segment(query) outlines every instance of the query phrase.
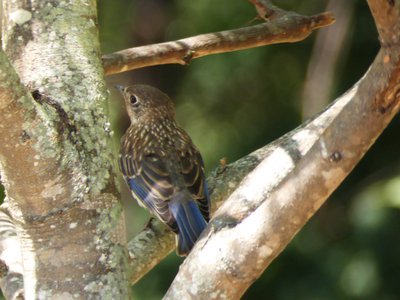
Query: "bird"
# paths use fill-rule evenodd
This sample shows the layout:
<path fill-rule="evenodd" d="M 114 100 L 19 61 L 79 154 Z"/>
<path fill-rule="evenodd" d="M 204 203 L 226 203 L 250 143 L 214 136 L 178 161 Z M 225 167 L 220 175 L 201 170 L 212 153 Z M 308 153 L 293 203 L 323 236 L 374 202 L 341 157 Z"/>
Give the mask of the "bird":
<path fill-rule="evenodd" d="M 173 102 L 166 94 L 154 87 L 141 84 L 136 84 L 128 87 L 119 85 L 115 86 L 122 94 L 131 124 L 122 137 L 118 162 L 120 170 L 133 196 L 140 205 L 148 210 L 171 229 L 176 235 L 176 253 L 180 256 L 187 256 L 210 220 L 210 199 L 206 180 L 203 160 L 201 155 L 189 136 L 176 122 Z"/>

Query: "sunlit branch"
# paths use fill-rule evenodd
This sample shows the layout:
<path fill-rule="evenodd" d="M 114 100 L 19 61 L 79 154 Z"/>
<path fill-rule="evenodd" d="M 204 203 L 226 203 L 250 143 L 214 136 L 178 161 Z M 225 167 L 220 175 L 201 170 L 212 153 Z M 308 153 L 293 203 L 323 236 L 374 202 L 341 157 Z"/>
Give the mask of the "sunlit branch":
<path fill-rule="evenodd" d="M 144 67 L 165 64 L 187 64 L 193 59 L 208 55 L 246 49 L 273 44 L 302 41 L 314 30 L 331 24 L 335 21 L 333 17 L 330 13 L 325 13 L 313 16 L 304 16 L 291 12 L 285 12 L 285 14 L 277 14 L 276 17 L 261 24 L 237 29 L 199 35 L 175 41 L 136 47 L 105 55 L 102 57 L 105 74 L 108 75 L 127 71 Z"/>

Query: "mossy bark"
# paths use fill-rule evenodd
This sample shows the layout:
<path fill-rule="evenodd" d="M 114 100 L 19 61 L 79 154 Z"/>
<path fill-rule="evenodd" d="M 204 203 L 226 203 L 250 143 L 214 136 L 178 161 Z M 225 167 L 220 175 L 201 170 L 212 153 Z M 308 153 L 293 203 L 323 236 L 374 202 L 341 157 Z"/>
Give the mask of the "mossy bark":
<path fill-rule="evenodd" d="M 101 65 L 97 23 L 96 1 L 89 0 L 65 1 L 3 1 L 3 49 L 16 72 L 9 85 L 2 83 L 0 107 L 3 119 L 0 123 L 2 127 L 0 153 L 3 183 L 6 188 L 6 200 L 3 207 L 16 225 L 21 246 L 25 299 L 67 298 L 86 299 L 122 299 L 129 298 L 124 222 L 115 177 L 113 148 L 106 104 L 108 96 Z M 0 68 L 4 74 L 11 73 L 7 58 L 3 54 Z"/>

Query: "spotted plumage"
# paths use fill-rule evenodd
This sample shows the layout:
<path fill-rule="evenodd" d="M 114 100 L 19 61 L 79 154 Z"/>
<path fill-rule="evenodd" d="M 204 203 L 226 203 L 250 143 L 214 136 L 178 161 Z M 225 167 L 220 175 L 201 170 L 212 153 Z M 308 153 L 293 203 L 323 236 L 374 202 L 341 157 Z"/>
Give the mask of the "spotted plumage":
<path fill-rule="evenodd" d="M 204 167 L 201 155 L 186 132 L 177 125 L 174 118 L 174 110 L 172 102 L 167 95 L 155 88 L 144 85 L 135 85 L 127 87 L 116 86 L 123 94 L 131 124 L 122 138 L 119 159 L 119 167 L 134 197 L 140 205 L 148 209 L 177 234 L 177 254 L 184 256 L 188 254 L 209 220 L 210 203 L 204 173 Z"/>

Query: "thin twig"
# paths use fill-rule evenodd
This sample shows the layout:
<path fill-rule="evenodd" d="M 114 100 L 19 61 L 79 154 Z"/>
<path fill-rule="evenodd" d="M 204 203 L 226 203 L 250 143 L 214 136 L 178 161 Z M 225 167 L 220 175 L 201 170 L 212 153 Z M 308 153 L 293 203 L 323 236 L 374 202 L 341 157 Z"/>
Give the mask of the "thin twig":
<path fill-rule="evenodd" d="M 274 15 L 274 14 L 277 10 L 277 7 L 273 6 L 270 0 L 250 0 L 248 1 L 254 5 L 258 15 L 258 18 L 261 19 L 267 20 Z"/>
<path fill-rule="evenodd" d="M 175 41 L 132 48 L 109 54 L 103 56 L 103 63 L 105 74 L 109 75 L 149 66 L 165 64 L 188 64 L 192 59 L 208 55 L 240 50 L 278 43 L 295 42 L 305 39 L 313 30 L 332 24 L 335 21 L 333 15 L 329 13 L 324 13 L 312 16 L 304 16 L 291 12 L 287 12 L 284 14 L 279 14 L 273 21 L 269 21 L 256 25 L 237 29 L 199 35 Z"/>

